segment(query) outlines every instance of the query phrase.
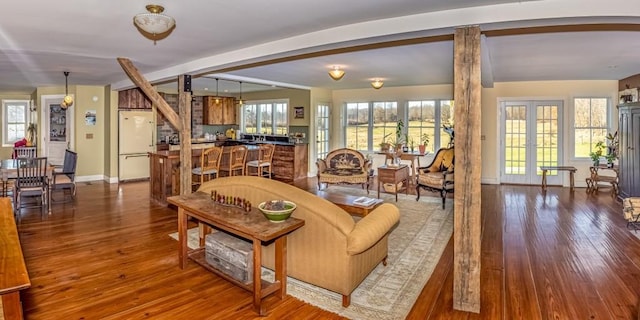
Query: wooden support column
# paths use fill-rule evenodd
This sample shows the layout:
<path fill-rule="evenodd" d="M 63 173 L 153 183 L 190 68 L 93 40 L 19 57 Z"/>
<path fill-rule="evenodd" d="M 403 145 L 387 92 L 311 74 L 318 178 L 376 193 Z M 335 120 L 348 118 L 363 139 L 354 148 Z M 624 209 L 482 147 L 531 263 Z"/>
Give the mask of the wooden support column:
<path fill-rule="evenodd" d="M 192 117 L 191 112 L 191 105 L 192 97 L 191 92 L 184 92 L 185 75 L 181 75 L 178 80 L 179 96 L 178 103 L 180 118 L 182 122 L 180 127 L 183 128 L 179 131 L 180 147 L 180 178 L 180 195 L 188 194 L 192 193 L 192 157 L 191 134 L 191 121 Z"/>
<path fill-rule="evenodd" d="M 454 86 L 455 152 L 454 233 L 454 273 L 453 308 L 457 310 L 480 313 L 480 300 L 481 198 L 481 82 L 480 27 L 474 26 L 456 29 L 454 37 Z"/>

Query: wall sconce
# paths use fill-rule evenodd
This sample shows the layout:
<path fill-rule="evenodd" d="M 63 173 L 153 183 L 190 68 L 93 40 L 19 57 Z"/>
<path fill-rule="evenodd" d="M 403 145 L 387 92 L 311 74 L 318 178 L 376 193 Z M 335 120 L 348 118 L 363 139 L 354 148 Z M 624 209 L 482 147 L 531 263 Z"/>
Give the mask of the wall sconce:
<path fill-rule="evenodd" d="M 344 70 L 341 70 L 339 66 L 333 66 L 333 69 L 330 71 L 329 72 L 330 77 L 334 80 L 338 81 L 339 80 L 344 76 L 345 72 Z"/>
<path fill-rule="evenodd" d="M 371 86 L 375 89 L 379 89 L 383 87 L 384 83 L 383 81 L 379 79 L 375 79 L 372 83 L 371 81 Z"/>

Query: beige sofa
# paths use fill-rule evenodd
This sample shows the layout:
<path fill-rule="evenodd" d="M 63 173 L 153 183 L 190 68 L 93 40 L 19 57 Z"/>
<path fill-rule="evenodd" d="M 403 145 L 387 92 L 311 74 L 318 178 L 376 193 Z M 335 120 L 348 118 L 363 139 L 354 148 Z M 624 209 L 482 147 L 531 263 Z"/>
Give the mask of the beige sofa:
<path fill-rule="evenodd" d="M 292 201 L 298 205 L 292 216 L 306 221 L 304 226 L 290 234 L 287 240 L 287 274 L 291 277 L 342 294 L 344 307 L 350 305 L 350 294 L 380 262 L 386 263 L 388 248 L 388 234 L 399 220 L 399 211 L 393 204 L 383 204 L 356 223 L 351 215 L 332 203 L 291 185 L 261 177 L 237 176 L 214 179 L 205 183 L 197 190 L 209 193 L 212 189 L 227 195 L 241 196 L 256 205 L 266 200 L 281 199 Z M 271 244 L 263 249 L 263 266 L 273 269 L 274 264 L 274 246 Z"/>

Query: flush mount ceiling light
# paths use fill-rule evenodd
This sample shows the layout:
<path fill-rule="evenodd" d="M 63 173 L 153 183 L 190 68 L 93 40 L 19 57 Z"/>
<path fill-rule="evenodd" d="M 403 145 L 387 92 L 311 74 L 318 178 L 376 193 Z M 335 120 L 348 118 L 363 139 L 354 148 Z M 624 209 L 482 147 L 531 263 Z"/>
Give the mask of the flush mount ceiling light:
<path fill-rule="evenodd" d="M 74 99 L 73 101 L 73 97 L 68 94 L 68 77 L 70 73 L 71 72 L 65 71 L 64 70 L 65 80 L 65 95 L 62 102 L 61 103 L 61 108 L 65 110 L 73 105 Z"/>
<path fill-rule="evenodd" d="M 330 77 L 334 80 L 338 81 L 339 80 L 344 76 L 345 72 L 344 70 L 341 70 L 339 66 L 333 66 L 333 69 L 330 71 L 329 72 Z"/>
<path fill-rule="evenodd" d="M 371 82 L 371 86 L 375 89 L 379 89 L 383 87 L 384 83 L 383 81 L 379 79 L 375 79 L 375 80 Z"/>
<path fill-rule="evenodd" d="M 163 34 L 171 30 L 175 26 L 175 22 L 174 18 L 161 13 L 164 11 L 164 7 L 157 5 L 146 5 L 147 13 L 141 13 L 136 15 L 133 20 L 135 25 L 142 30 L 152 35 L 155 44 L 157 39 L 156 36 L 160 34 Z"/>

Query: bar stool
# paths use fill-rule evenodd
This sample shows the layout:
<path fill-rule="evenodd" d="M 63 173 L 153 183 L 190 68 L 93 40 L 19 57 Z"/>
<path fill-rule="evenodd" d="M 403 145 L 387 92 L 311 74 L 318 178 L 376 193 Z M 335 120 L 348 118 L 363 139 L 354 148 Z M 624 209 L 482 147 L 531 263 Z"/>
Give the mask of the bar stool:
<path fill-rule="evenodd" d="M 206 176 L 207 180 L 211 180 L 213 175 L 217 178 L 220 167 L 221 158 L 223 151 L 223 147 L 212 147 L 206 149 L 202 151 L 201 157 L 200 166 L 192 169 L 192 174 L 199 177 L 199 184 L 194 181 L 193 185 L 203 185 Z"/>
<path fill-rule="evenodd" d="M 260 176 L 271 178 L 272 176 L 272 160 L 275 148 L 275 145 L 271 144 L 263 144 L 259 146 L 258 155 L 258 159 L 247 162 L 245 171 L 247 175 L 253 175 L 251 169 L 255 167 L 255 175 Z"/>
<path fill-rule="evenodd" d="M 232 146 L 230 150 L 229 166 L 228 170 L 229 172 L 229 176 L 234 176 L 239 170 L 241 175 L 245 175 L 245 167 L 247 152 L 248 150 L 246 146 L 242 145 L 238 145 L 236 146 Z"/>

